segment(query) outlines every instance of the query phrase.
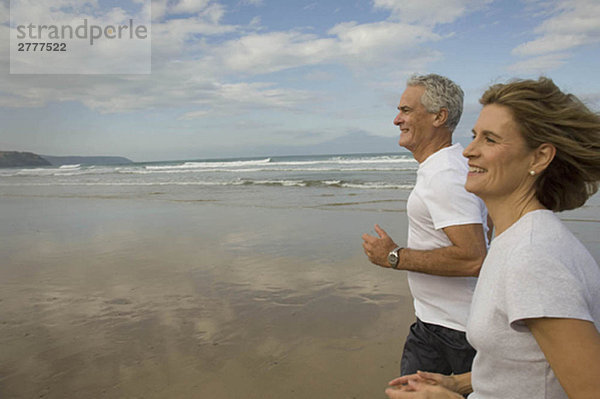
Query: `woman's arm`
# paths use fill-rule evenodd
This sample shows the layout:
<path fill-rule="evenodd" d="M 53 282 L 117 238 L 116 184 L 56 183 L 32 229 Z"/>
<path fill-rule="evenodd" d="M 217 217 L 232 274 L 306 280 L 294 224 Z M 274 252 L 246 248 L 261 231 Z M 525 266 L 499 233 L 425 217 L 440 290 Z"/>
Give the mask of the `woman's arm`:
<path fill-rule="evenodd" d="M 572 399 L 590 399 L 597 398 L 600 391 L 600 343 L 600 334 L 593 323 L 588 321 L 573 319 L 547 318 L 525 319 L 526 326 L 528 326 L 566 393 Z"/>

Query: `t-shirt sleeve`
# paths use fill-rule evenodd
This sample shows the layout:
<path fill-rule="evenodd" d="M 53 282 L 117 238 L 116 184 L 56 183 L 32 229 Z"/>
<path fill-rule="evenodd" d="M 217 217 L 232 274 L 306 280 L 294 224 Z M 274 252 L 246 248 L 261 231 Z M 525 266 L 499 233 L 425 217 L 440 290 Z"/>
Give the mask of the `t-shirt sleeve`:
<path fill-rule="evenodd" d="M 422 192 L 421 196 L 429 211 L 436 231 L 449 226 L 479 223 L 483 224 L 483 204 L 479 198 L 465 190 L 464 185 L 466 181 L 466 176 L 462 177 L 462 173 L 451 169 L 446 169 L 439 172 L 429 178 Z"/>
<path fill-rule="evenodd" d="M 571 318 L 589 321 L 593 321 L 588 302 L 585 285 L 573 271 L 550 255 L 533 251 L 526 253 L 521 252 L 511 255 L 511 264 L 508 266 L 503 288 L 508 320 L 512 328 L 519 330 L 525 327 L 523 321 L 527 319 L 547 317 L 558 318 Z"/>

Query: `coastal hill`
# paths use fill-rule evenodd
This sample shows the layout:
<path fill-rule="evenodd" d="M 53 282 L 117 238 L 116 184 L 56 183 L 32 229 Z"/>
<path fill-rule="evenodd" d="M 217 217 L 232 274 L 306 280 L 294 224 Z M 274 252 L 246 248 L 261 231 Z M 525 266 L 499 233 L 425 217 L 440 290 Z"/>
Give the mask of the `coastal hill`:
<path fill-rule="evenodd" d="M 44 166 L 57 166 L 69 164 L 92 165 L 104 165 L 127 164 L 134 162 L 124 157 L 106 156 L 54 156 L 40 155 L 28 152 L 6 151 L 0 151 L 0 167 Z"/>
<path fill-rule="evenodd" d="M 0 151 L 0 167 L 9 167 L 32 166 L 50 166 L 51 164 L 49 161 L 36 154 L 28 152 L 4 151 Z"/>
<path fill-rule="evenodd" d="M 51 165 L 56 166 L 73 164 L 88 165 L 107 165 L 130 164 L 134 162 L 124 157 L 108 156 L 55 156 L 41 155 L 41 157 L 50 162 Z"/>

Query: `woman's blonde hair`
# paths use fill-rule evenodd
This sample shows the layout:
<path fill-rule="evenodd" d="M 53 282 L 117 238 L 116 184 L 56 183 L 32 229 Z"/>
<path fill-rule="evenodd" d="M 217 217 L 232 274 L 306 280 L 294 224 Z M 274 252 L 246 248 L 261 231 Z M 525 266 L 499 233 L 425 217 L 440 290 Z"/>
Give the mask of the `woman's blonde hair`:
<path fill-rule="evenodd" d="M 528 146 L 533 149 L 544 143 L 551 143 L 556 149 L 556 155 L 548 167 L 540 174 L 535 183 L 536 198 L 547 208 L 557 212 L 576 208 L 582 206 L 590 196 L 597 192 L 600 179 L 600 115 L 591 111 L 575 95 L 563 93 L 550 78 L 541 77 L 537 80 L 515 80 L 505 84 L 495 84 L 484 93 L 480 100 L 482 105 L 495 104 L 507 107 L 511 112 Z"/>

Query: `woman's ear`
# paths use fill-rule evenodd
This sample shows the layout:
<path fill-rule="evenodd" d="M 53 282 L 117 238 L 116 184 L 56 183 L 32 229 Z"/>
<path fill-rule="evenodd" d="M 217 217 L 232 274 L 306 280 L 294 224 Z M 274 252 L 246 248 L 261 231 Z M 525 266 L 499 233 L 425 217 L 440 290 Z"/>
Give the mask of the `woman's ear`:
<path fill-rule="evenodd" d="M 439 112 L 436 113 L 434 121 L 434 126 L 436 127 L 440 127 L 444 125 L 447 121 L 448 117 L 448 110 L 445 108 L 441 108 Z"/>
<path fill-rule="evenodd" d="M 534 156 L 532 164 L 530 170 L 534 171 L 538 174 L 542 173 L 550 164 L 554 158 L 556 154 L 556 150 L 555 146 L 549 143 L 544 143 L 534 150 Z"/>

